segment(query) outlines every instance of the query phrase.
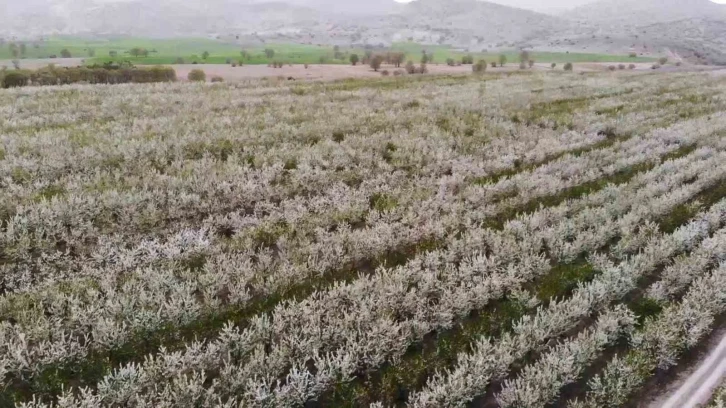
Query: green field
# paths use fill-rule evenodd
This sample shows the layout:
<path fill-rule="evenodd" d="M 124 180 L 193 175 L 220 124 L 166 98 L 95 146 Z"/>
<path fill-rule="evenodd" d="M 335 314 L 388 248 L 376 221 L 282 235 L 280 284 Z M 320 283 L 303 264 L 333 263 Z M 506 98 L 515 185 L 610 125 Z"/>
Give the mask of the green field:
<path fill-rule="evenodd" d="M 180 58 L 186 63 L 203 63 L 216 64 L 242 60 L 246 64 L 267 64 L 273 61 L 295 64 L 348 64 L 350 54 L 357 53 L 361 58 L 366 51 L 360 48 L 340 47 L 339 58 L 335 59 L 335 51 L 332 46 L 325 46 L 287 43 L 269 43 L 263 46 L 247 47 L 237 43 L 203 38 L 152 39 L 148 38 L 122 38 L 90 39 L 74 37 L 53 37 L 42 41 L 26 41 L 25 53 L 19 59 L 49 58 L 54 55 L 60 58 L 62 50 L 67 49 L 72 57 L 85 59 L 86 64 L 101 63 L 111 61 L 129 61 L 138 65 L 175 64 Z M 642 57 L 631 58 L 626 55 L 618 55 L 577 53 L 530 52 L 531 58 L 538 62 L 548 63 L 581 62 L 649 62 L 655 59 Z M 390 50 L 406 52 L 408 60 L 420 61 L 423 50 L 429 55 L 433 55 L 435 63 L 444 63 L 450 58 L 457 60 L 468 53 L 445 46 L 410 43 L 394 43 Z M 471 53 L 475 59 L 484 59 L 490 62 L 498 60 L 500 53 Z M 133 57 L 128 52 L 134 47 L 148 49 L 149 55 L 145 57 Z M 0 59 L 13 59 L 9 44 L 5 43 L 0 49 Z M 505 53 L 510 64 L 520 60 L 516 51 Z M 270 59 L 264 54 L 267 48 L 274 50 L 276 55 Z M 203 59 L 204 51 L 209 52 L 209 58 Z M 116 52 L 115 58 L 110 56 L 110 52 Z M 242 50 L 246 53 L 243 59 Z"/>
<path fill-rule="evenodd" d="M 446 46 L 424 45 L 412 43 L 397 43 L 391 48 L 405 52 L 410 58 L 414 57 L 414 61 L 418 62 L 424 49 L 430 55 L 434 55 L 434 63 L 445 63 L 449 57 L 459 61 L 463 55 L 473 55 L 476 60 L 483 59 L 489 62 L 495 62 L 499 60 L 499 56 L 503 54 L 507 57 L 508 63 L 515 63 L 519 62 L 519 53 L 516 51 L 484 53 L 469 53 L 456 50 Z M 530 58 L 538 62 L 546 63 L 587 62 L 651 62 L 656 60 L 656 58 L 643 57 L 630 58 L 627 54 L 620 55 L 588 53 L 546 52 L 530 51 Z"/>

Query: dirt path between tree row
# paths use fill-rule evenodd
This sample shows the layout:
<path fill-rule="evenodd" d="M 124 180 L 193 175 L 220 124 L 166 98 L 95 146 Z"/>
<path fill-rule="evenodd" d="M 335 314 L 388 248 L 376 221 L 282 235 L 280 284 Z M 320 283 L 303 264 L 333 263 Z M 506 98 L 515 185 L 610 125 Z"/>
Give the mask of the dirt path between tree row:
<path fill-rule="evenodd" d="M 721 328 L 711 341 L 707 352 L 697 358 L 692 368 L 684 371 L 667 387 L 663 391 L 662 395 L 651 402 L 647 408 L 698 408 L 709 402 L 716 388 L 722 383 L 722 379 L 726 376 L 726 328 Z"/>

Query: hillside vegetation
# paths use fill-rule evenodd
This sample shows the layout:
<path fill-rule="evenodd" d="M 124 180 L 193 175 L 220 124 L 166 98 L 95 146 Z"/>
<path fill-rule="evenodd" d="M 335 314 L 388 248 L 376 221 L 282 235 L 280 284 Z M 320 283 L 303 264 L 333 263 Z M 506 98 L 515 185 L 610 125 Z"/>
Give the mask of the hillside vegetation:
<path fill-rule="evenodd" d="M 707 0 L 601 0 L 556 16 L 548 15 L 477 0 L 418 0 L 403 5 L 390 0 L 360 3 L 333 2 L 329 0 L 246 1 L 228 0 L 195 1 L 163 0 L 153 2 L 138 0 L 112 2 L 97 0 L 34 0 L 27 4 L 15 4 L 0 15 L 0 34 L 10 38 L 14 36 L 29 40 L 51 35 L 171 37 L 209 37 L 241 47 L 264 47 L 269 43 L 290 43 L 325 46 L 389 46 L 395 43 L 408 42 L 432 46 L 437 45 L 450 46 L 471 52 L 518 50 L 524 48 L 548 51 L 599 54 L 625 54 L 632 52 L 645 57 L 672 56 L 699 63 L 726 63 L 726 51 L 723 40 L 726 29 L 726 7 Z"/>

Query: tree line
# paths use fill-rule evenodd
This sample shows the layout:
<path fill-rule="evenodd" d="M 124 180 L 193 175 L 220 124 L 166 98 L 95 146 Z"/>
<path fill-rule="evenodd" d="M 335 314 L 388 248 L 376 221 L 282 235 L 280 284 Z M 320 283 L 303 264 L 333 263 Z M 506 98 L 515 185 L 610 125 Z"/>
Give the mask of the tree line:
<path fill-rule="evenodd" d="M 60 67 L 50 66 L 36 70 L 0 70 L 0 84 L 3 88 L 20 87 L 32 85 L 40 86 L 73 84 L 78 83 L 102 84 L 143 83 L 166 82 L 176 82 L 176 72 L 172 67 L 156 66 L 150 67 L 116 66 L 107 64 L 103 66 L 77 67 Z"/>

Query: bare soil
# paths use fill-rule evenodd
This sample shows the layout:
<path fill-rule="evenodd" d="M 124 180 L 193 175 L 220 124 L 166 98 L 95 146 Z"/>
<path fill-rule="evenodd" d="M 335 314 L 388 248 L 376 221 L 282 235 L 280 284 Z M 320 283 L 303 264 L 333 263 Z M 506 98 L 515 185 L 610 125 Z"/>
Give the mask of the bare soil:
<path fill-rule="evenodd" d="M 180 80 L 185 80 L 192 69 L 200 69 L 206 72 L 208 81 L 214 76 L 220 76 L 226 81 L 230 82 L 262 78 L 279 78 L 297 80 L 337 80 L 349 78 L 373 78 L 382 76 L 382 71 L 388 71 L 391 76 L 397 70 L 405 74 L 405 69 L 392 66 L 382 66 L 378 73 L 366 65 L 353 66 L 349 65 L 309 65 L 308 69 L 301 65 L 285 66 L 281 68 L 274 68 L 263 65 L 248 65 L 240 67 L 233 67 L 229 65 L 221 65 L 206 64 L 204 65 L 173 65 Z M 427 69 L 430 74 L 464 74 L 473 72 L 471 65 L 451 66 L 444 64 L 428 64 Z M 609 66 L 618 64 L 598 63 L 582 63 L 574 65 L 574 72 L 596 72 L 607 71 Z M 517 63 L 511 63 L 503 67 L 487 67 L 487 73 L 508 72 L 520 71 Z M 665 70 L 680 71 L 692 71 L 697 69 L 710 68 L 690 65 L 679 67 L 661 68 Z M 647 63 L 637 63 L 635 71 L 650 71 L 653 64 Z M 552 71 L 551 64 L 542 63 L 535 65 L 534 69 L 540 71 Z M 563 64 L 558 64 L 555 70 L 563 70 Z"/>
<path fill-rule="evenodd" d="M 240 67 L 234 67 L 224 64 L 183 64 L 171 66 L 177 71 L 177 77 L 181 80 L 185 80 L 192 69 L 200 69 L 206 72 L 208 82 L 214 76 L 219 76 L 228 82 L 237 82 L 247 80 L 265 78 L 279 78 L 288 80 L 328 81 L 352 78 L 374 78 L 382 76 L 382 71 L 388 71 L 389 75 L 393 75 L 396 70 L 405 75 L 404 67 L 398 68 L 391 65 L 385 65 L 377 72 L 366 65 L 309 65 L 307 69 L 302 65 L 285 66 L 281 68 L 274 68 L 263 65 L 247 65 Z M 53 64 L 59 67 L 69 67 L 82 65 L 84 60 L 80 58 L 59 58 L 55 59 L 28 59 L 20 60 L 20 66 L 24 69 L 37 69 Z M 430 74 L 464 74 L 473 72 L 471 65 L 451 66 L 444 64 L 428 64 L 427 69 Z M 724 67 L 704 66 L 685 64 L 680 67 L 669 65 L 662 67 L 660 71 L 676 72 L 685 71 L 712 71 L 717 75 L 726 74 Z M 607 71 L 609 66 L 616 66 L 619 64 L 607 63 L 580 63 L 574 65 L 574 72 L 596 72 Z M 486 71 L 490 73 L 519 71 L 519 63 L 510 63 L 503 67 L 493 68 L 489 66 Z M 652 63 L 635 63 L 635 71 L 651 71 Z M 550 63 L 540 63 L 535 65 L 533 69 L 540 71 L 552 71 Z M 0 68 L 5 66 L 12 70 L 12 60 L 0 60 Z M 554 70 L 561 71 L 564 64 L 558 64 Z"/>

